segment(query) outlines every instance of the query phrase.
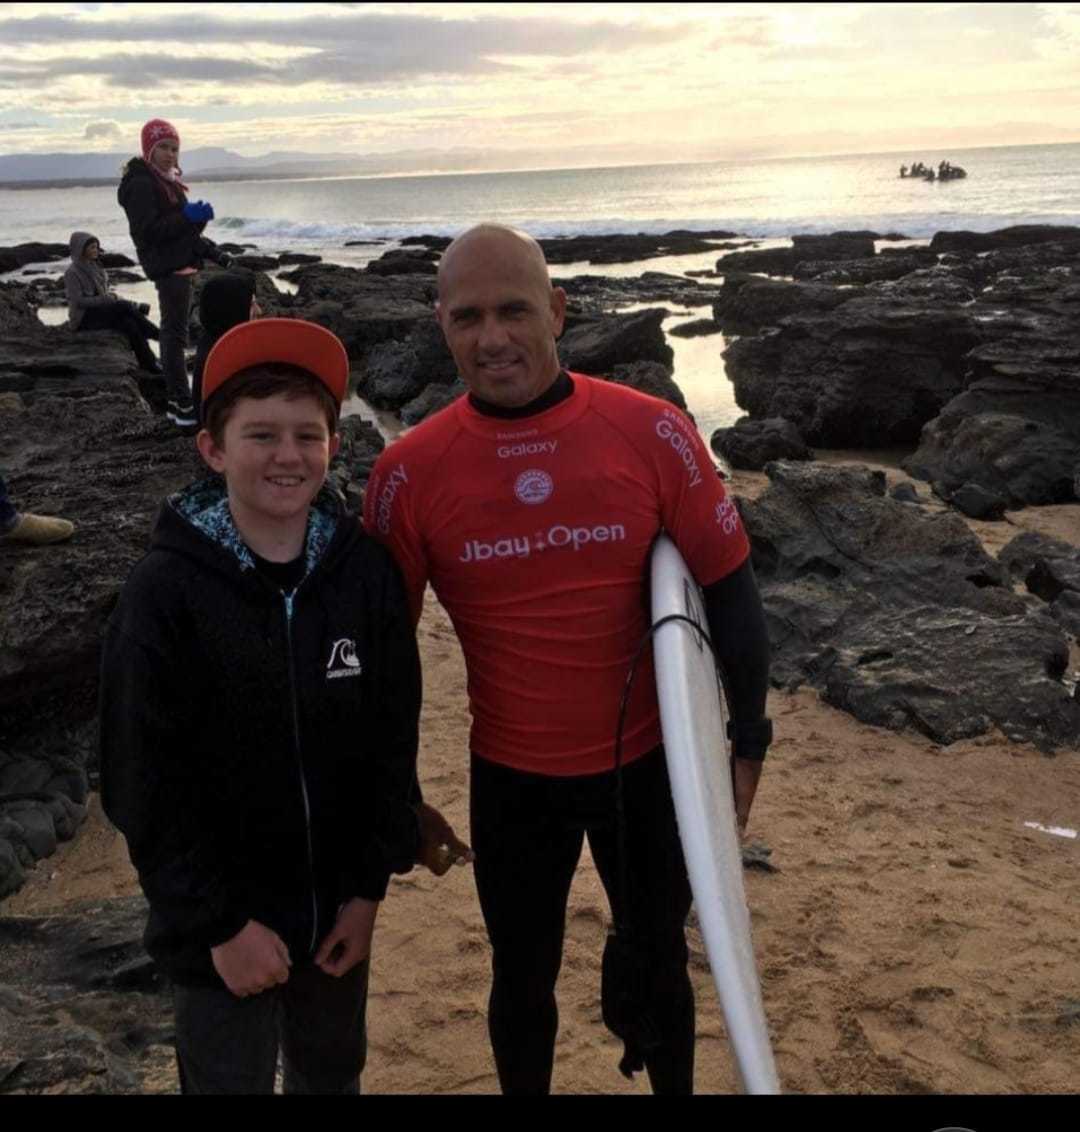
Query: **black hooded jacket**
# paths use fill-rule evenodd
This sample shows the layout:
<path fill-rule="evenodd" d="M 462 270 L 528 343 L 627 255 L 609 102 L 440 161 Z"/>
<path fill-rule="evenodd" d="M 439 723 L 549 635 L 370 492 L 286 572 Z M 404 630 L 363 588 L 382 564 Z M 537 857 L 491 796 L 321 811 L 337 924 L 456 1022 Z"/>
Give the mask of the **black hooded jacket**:
<path fill-rule="evenodd" d="M 103 650 L 100 710 L 102 799 L 105 811 L 125 836 L 150 907 L 145 946 L 161 967 L 179 982 L 219 982 L 209 952 L 254 918 L 281 935 L 295 963 L 310 958 L 333 924 L 340 904 L 355 896 L 382 899 L 390 873 L 410 870 L 418 848 L 416 760 L 420 683 L 417 649 L 400 577 L 388 553 L 344 513 L 338 497 L 325 488 L 315 502 L 306 537 L 306 575 L 290 596 L 275 588 L 255 567 L 231 520 L 222 482 L 213 476 L 168 499 L 160 512 L 148 554 L 134 567 L 108 624 Z"/>
<path fill-rule="evenodd" d="M 205 258 L 216 259 L 219 253 L 215 245 L 201 234 L 206 224 L 189 221 L 182 212 L 187 199 L 179 186 L 175 186 L 176 202 L 170 201 L 164 187 L 142 158 L 133 158 L 126 165 L 118 190 L 118 200 L 128 217 L 130 233 L 141 265 L 151 280 L 164 278 L 186 267 L 199 267 Z"/>

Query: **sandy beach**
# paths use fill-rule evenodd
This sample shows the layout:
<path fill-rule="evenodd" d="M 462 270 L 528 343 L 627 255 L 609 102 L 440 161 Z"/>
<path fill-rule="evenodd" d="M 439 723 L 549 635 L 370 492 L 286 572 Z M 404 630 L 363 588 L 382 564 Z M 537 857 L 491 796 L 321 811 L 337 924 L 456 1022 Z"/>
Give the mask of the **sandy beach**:
<path fill-rule="evenodd" d="M 942 748 L 916 735 L 865 726 L 805 690 L 772 692 L 769 703 L 777 734 L 751 819 L 750 840 L 768 846 L 775 871 L 746 870 L 746 883 L 764 997 L 783 1088 L 788 1093 L 1067 1093 L 1075 1090 L 1080 1044 L 1079 839 L 1047 831 L 1080 827 L 1080 751 L 1048 756 L 994 734 Z M 363 1088 L 372 1093 L 497 1093 L 485 1026 L 489 952 L 469 869 L 455 868 L 440 880 L 421 870 L 394 879 L 377 924 L 369 1015 L 370 1052 Z M 643 1075 L 628 1083 L 616 1070 L 621 1047 L 600 1022 L 598 987 L 608 910 L 587 850 L 572 889 L 559 998 L 561 1018 L 553 1089 L 561 1094 L 648 1092 Z M 467 829 L 467 716 L 462 656 L 447 617 L 430 594 L 419 632 L 426 680 L 420 763 L 425 793 L 461 831 Z M 121 837 L 107 825 L 95 796 L 89 819 L 75 840 L 38 866 L 27 886 L 2 905 L 5 916 L 66 912 L 138 890 Z M 737 1087 L 720 1011 L 696 927 L 691 925 L 692 972 L 698 1003 L 697 1091 L 729 1094 Z M 1080 542 L 1080 505 L 1026 508 L 1003 523 L 970 523 L 992 552 L 1023 528 Z M 149 1087 L 168 1093 L 177 1087 L 169 1049 L 155 1046 Z M 737 473 L 735 492 L 753 497 L 766 483 L 761 474 Z M 827 460 L 846 463 L 853 453 L 820 453 Z"/>

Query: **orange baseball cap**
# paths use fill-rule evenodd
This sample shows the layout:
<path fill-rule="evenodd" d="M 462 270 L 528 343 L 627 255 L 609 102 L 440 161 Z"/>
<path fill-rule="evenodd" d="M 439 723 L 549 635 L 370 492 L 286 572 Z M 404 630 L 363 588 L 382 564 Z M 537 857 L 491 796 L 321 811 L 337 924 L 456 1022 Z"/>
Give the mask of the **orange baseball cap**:
<path fill-rule="evenodd" d="M 201 397 L 203 404 L 227 381 L 242 370 L 265 363 L 287 363 L 309 371 L 323 383 L 340 407 L 346 393 L 349 371 L 349 359 L 341 340 L 326 328 L 307 320 L 284 318 L 260 318 L 239 324 L 222 335 L 209 352 L 204 367 Z"/>

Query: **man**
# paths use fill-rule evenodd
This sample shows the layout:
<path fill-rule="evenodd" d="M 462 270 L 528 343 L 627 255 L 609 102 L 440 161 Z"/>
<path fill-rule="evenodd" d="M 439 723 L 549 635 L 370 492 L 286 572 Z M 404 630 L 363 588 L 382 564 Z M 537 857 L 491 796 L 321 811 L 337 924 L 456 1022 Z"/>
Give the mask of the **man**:
<path fill-rule="evenodd" d="M 745 827 L 771 730 L 764 716 L 768 662 L 767 635 L 741 523 L 691 422 L 671 406 L 627 388 L 560 370 L 556 341 L 564 322 L 566 294 L 551 286 L 541 249 L 528 235 L 503 227 L 482 224 L 452 242 L 440 263 L 437 316 L 469 393 L 386 448 L 375 468 L 365 498 L 365 525 L 390 546 L 403 570 L 415 617 L 428 579 L 453 621 L 465 653 L 472 718 L 471 830 L 478 895 L 494 952 L 489 1027 L 501 1088 L 507 1093 L 534 1094 L 549 1092 L 557 1021 L 555 996 L 569 888 L 586 834 L 617 922 L 625 916 L 645 953 L 648 1013 L 659 1040 L 643 1052 L 654 1092 L 690 1093 L 693 1079 L 694 1012 L 684 928 L 691 901 L 662 750 L 650 657 L 637 676 L 624 730 L 624 791 L 630 884 L 629 909 L 621 909 L 613 809 L 613 750 L 619 702 L 631 658 L 648 627 L 644 582 L 651 545 L 661 528 L 671 535 L 705 590 L 711 633 L 728 672 L 734 720 L 735 794 L 740 827 Z"/>

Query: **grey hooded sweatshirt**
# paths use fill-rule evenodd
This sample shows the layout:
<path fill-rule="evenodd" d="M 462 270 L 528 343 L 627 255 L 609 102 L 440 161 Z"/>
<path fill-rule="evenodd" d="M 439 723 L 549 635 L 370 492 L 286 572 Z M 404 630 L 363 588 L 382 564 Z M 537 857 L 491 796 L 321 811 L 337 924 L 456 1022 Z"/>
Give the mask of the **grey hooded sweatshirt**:
<path fill-rule="evenodd" d="M 86 232 L 73 232 L 69 244 L 71 262 L 64 275 L 64 283 L 69 312 L 69 322 L 73 331 L 78 328 L 87 309 L 112 305 L 120 300 L 110 291 L 106 272 L 97 261 L 86 261 L 81 258 L 86 245 L 98 237 Z"/>

